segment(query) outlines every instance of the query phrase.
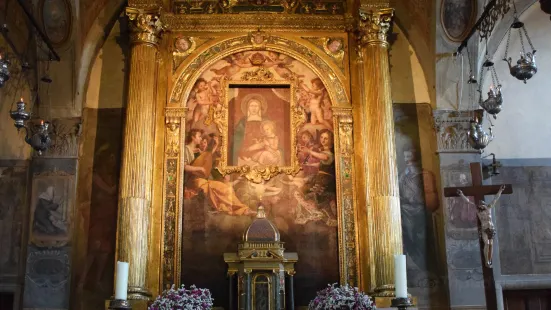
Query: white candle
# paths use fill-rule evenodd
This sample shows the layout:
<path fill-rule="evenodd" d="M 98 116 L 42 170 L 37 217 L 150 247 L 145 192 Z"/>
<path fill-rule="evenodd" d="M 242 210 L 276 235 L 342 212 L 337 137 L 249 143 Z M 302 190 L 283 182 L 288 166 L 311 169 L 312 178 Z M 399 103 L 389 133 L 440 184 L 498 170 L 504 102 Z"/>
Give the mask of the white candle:
<path fill-rule="evenodd" d="M 407 284 L 406 261 L 406 255 L 394 255 L 395 265 L 395 298 L 407 298 Z"/>
<path fill-rule="evenodd" d="M 117 263 L 116 272 L 116 276 L 115 299 L 118 300 L 126 300 L 127 298 L 128 282 L 128 276 L 129 264 L 126 262 L 122 262 L 118 261 Z"/>

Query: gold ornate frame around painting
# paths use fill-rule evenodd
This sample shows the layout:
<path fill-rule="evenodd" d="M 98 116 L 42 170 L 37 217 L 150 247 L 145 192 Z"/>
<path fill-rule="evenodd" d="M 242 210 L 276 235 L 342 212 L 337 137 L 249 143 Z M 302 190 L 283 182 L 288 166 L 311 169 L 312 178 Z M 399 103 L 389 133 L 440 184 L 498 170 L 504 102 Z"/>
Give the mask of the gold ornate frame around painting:
<path fill-rule="evenodd" d="M 358 212 L 355 199 L 354 176 L 354 160 L 352 122 L 352 110 L 346 88 L 349 82 L 343 71 L 330 56 L 325 53 L 322 46 L 315 45 L 309 40 L 303 39 L 300 34 L 267 33 L 260 31 L 253 31 L 246 35 L 225 36 L 217 40 L 208 35 L 195 38 L 198 43 L 195 52 L 173 69 L 168 78 L 173 81 L 168 88 L 168 95 L 165 113 L 164 131 L 165 135 L 163 160 L 165 169 L 163 180 L 163 194 L 160 202 L 162 206 L 160 239 L 161 247 L 161 256 L 159 270 L 159 286 L 161 290 L 173 284 L 179 285 L 181 273 L 182 212 L 183 202 L 183 153 L 185 134 L 187 109 L 185 103 L 197 78 L 213 63 L 234 53 L 249 50 L 263 50 L 279 52 L 295 58 L 313 71 L 323 82 L 331 99 L 333 116 L 335 164 L 336 168 L 336 183 L 338 222 L 338 250 L 340 283 L 358 286 L 360 280 L 358 230 Z M 257 71 L 257 77 L 251 83 L 258 84 L 263 72 Z M 302 121 L 297 116 L 294 128 L 299 128 Z M 289 85 L 293 84 L 292 79 L 284 81 Z M 217 111 L 219 115 L 227 112 Z M 244 84 L 241 79 L 238 84 Z"/>
<path fill-rule="evenodd" d="M 223 175 L 234 173 L 238 173 L 243 176 L 248 180 L 257 183 L 267 181 L 271 178 L 281 173 L 292 175 L 296 175 L 300 170 L 300 165 L 297 156 L 296 135 L 305 121 L 305 112 L 296 104 L 297 79 L 292 79 L 288 81 L 275 80 L 269 71 L 265 72 L 258 72 L 264 70 L 258 70 L 241 81 L 230 81 L 227 79 L 222 80 L 221 83 L 224 98 L 221 110 L 215 111 L 214 117 L 214 121 L 221 135 L 221 149 L 223 150 L 220 163 L 218 169 Z M 289 95 L 289 129 L 288 127 L 291 155 L 290 162 L 286 165 L 268 165 L 264 166 L 236 165 L 231 165 L 228 158 L 229 148 L 229 131 L 230 92 L 232 88 L 247 87 L 266 88 L 282 86 L 288 86 L 290 90 Z"/>

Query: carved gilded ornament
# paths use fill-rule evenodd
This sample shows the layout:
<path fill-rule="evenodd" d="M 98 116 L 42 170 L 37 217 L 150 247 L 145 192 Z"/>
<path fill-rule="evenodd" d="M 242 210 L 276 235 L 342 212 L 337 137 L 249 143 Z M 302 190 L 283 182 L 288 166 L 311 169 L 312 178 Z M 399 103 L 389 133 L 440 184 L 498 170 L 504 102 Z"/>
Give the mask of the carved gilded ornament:
<path fill-rule="evenodd" d="M 163 224 L 162 255 L 162 281 L 164 289 L 169 288 L 173 284 L 178 282 L 179 268 L 179 262 L 178 258 L 180 239 L 179 229 L 177 223 L 178 210 L 176 206 L 179 197 L 181 183 L 180 179 L 181 169 L 180 170 L 182 130 L 187 112 L 187 108 L 165 108 L 165 167 L 164 190 L 164 215 Z"/>
<path fill-rule="evenodd" d="M 372 45 L 370 44 L 388 46 L 387 35 L 392 19 L 394 12 L 393 8 L 389 8 L 367 11 L 361 8 L 360 8 L 359 12 L 358 35 L 358 46 Z"/>
<path fill-rule="evenodd" d="M 139 9 L 130 7 L 126 7 L 126 14 L 130 21 L 131 39 L 133 43 L 141 43 L 157 45 L 161 34 L 166 29 L 160 18 L 161 8 L 153 9 Z"/>
<path fill-rule="evenodd" d="M 325 52 L 329 56 L 333 59 L 333 61 L 339 68 L 343 73 L 345 64 L 344 60 L 345 52 L 344 53 L 346 37 L 303 37 L 302 38 L 311 42 L 317 47 Z"/>
<path fill-rule="evenodd" d="M 340 267 L 341 283 L 346 283 L 353 286 L 358 286 L 358 281 L 359 267 L 357 263 L 359 260 L 359 250 L 357 246 L 356 231 L 356 217 L 354 205 L 354 189 L 353 182 L 354 176 L 353 169 L 354 165 L 353 136 L 353 123 L 352 108 L 348 107 L 333 107 L 333 115 L 335 119 L 338 131 L 336 134 L 336 153 L 339 159 L 336 163 L 337 177 L 337 191 L 340 195 L 341 199 L 339 201 L 340 205 L 339 228 L 339 243 L 344 245 L 343 250 L 339 253 L 341 262 Z"/>
<path fill-rule="evenodd" d="M 163 2 L 162 0 L 129 0 L 128 2 L 128 6 L 130 7 L 144 9 L 148 9 L 157 8 L 162 6 Z"/>
<path fill-rule="evenodd" d="M 353 155 L 353 151 L 352 130 L 353 127 L 352 112 L 351 108 L 341 108 L 337 109 L 333 109 L 333 113 L 338 117 L 339 127 L 340 153 L 346 156 L 350 156 Z"/>
<path fill-rule="evenodd" d="M 255 49 L 261 49 L 265 48 L 265 44 L 267 40 L 268 36 L 264 31 L 258 30 L 258 31 L 250 33 L 249 35 L 249 39 L 251 43 Z"/>
<path fill-rule="evenodd" d="M 166 150 L 167 156 L 173 157 L 178 156 L 180 145 L 180 118 L 167 118 L 166 123 L 167 127 L 166 136 L 167 140 L 166 141 Z"/>
<path fill-rule="evenodd" d="M 173 54 L 175 56 L 183 57 L 187 56 L 195 50 L 197 46 L 197 44 L 194 37 L 192 37 L 180 36 L 175 39 L 174 38 L 173 49 L 174 47 Z"/>
<path fill-rule="evenodd" d="M 333 85 L 327 88 L 331 101 L 340 104 L 349 104 L 348 96 L 343 85 L 345 78 L 340 70 L 331 62 L 327 62 L 305 45 L 285 37 L 273 34 L 268 35 L 261 31 L 256 30 L 246 36 L 240 36 L 221 41 L 203 50 L 183 68 L 177 71 L 170 98 L 170 103 L 178 103 L 190 93 L 193 86 L 191 81 L 195 81 L 206 68 L 221 59 L 235 52 L 254 49 L 262 44 L 264 50 L 275 51 L 292 57 L 306 65 L 323 81 L 324 85 Z M 255 44 L 252 43 L 254 36 L 259 43 Z"/>
<path fill-rule="evenodd" d="M 317 14 L 322 15 L 337 14 L 341 14 L 346 11 L 346 1 L 322 0 L 310 0 L 306 1 L 290 0 L 196 0 L 192 1 L 186 0 L 173 0 L 172 12 L 179 14 L 193 15 L 204 14 L 241 14 L 265 12 L 271 13 L 290 14 Z"/>
<path fill-rule="evenodd" d="M 163 15 L 163 20 L 171 31 L 188 31 L 192 29 L 195 31 L 205 31 L 222 32 L 257 31 L 260 24 L 263 25 L 263 31 L 286 32 L 303 32 L 311 30 L 326 31 L 344 31 L 347 27 L 347 19 L 342 15 L 302 15 L 262 13 L 256 14 L 195 14 L 191 15 L 171 14 Z"/>

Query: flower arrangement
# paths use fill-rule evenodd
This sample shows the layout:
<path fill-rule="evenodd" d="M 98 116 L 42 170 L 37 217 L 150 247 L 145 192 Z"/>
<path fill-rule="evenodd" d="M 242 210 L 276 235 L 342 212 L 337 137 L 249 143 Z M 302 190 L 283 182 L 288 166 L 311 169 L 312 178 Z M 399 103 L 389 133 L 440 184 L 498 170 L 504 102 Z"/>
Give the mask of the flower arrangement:
<path fill-rule="evenodd" d="M 341 286 L 335 283 L 322 290 L 317 292 L 316 298 L 311 301 L 308 306 L 308 310 L 371 310 L 376 309 L 376 307 L 368 295 L 365 294 L 355 287 L 351 287 L 347 285 Z"/>
<path fill-rule="evenodd" d="M 174 285 L 168 290 L 164 291 L 162 295 L 157 297 L 155 301 L 149 306 L 148 310 L 172 310 L 176 309 L 183 310 L 210 310 L 213 306 L 213 299 L 209 290 L 207 289 L 201 289 L 193 285 L 187 290 L 184 285 L 177 289 L 176 290 Z"/>

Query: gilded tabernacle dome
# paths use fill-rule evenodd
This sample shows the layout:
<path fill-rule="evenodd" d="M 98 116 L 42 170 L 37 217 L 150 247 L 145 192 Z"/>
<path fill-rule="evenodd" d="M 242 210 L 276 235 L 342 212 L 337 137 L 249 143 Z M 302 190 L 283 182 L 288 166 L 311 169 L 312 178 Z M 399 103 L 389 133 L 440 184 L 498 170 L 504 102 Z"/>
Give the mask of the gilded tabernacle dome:
<path fill-rule="evenodd" d="M 257 211 L 257 215 L 256 217 L 245 232 L 243 237 L 244 242 L 280 242 L 280 234 L 276 226 L 272 222 L 267 219 L 265 214 L 264 207 L 259 206 Z"/>

